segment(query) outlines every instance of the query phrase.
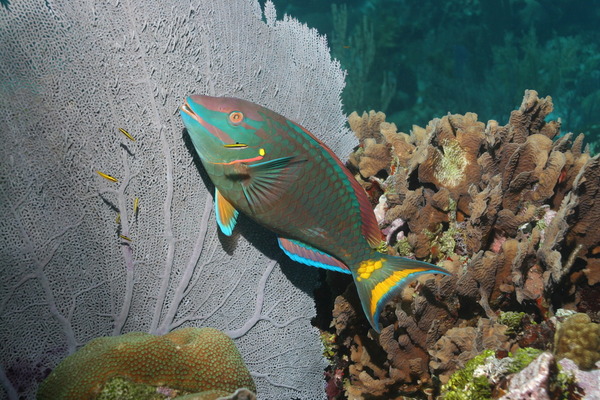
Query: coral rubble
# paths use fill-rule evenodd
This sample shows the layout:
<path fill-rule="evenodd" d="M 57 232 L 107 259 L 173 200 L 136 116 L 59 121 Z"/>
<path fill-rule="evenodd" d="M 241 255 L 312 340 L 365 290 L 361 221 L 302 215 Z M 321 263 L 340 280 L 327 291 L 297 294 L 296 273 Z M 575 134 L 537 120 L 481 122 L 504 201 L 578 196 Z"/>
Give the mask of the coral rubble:
<path fill-rule="evenodd" d="M 138 332 L 118 336 L 97 338 L 63 360 L 42 384 L 38 393 L 38 399 L 78 399 L 113 398 L 172 398 L 176 396 L 210 400 L 230 395 L 242 388 L 256 391 L 254 383 L 233 341 L 222 332 L 212 328 L 184 328 L 172 332 L 163 336 L 159 336 Z M 155 394 L 151 397 L 142 397 L 142 393 Z M 116 397 L 109 393 L 115 391 L 121 394 Z M 124 397 L 123 392 L 133 395 L 133 397 Z M 165 397 L 155 397 L 161 393 Z"/>
<path fill-rule="evenodd" d="M 401 299 L 388 305 L 381 316 L 383 327 L 380 335 L 369 329 L 357 307 L 352 287 L 336 299 L 332 325 L 335 329 L 338 348 L 351 362 L 344 370 L 346 395 L 354 399 L 383 398 L 421 393 L 433 398 L 454 372 L 464 367 L 467 361 L 486 350 L 505 355 L 524 347 L 534 347 L 543 351 L 551 350 L 557 322 L 552 316 L 560 307 L 586 313 L 597 322 L 600 314 L 600 230 L 593 227 L 600 226 L 600 159 L 582 149 L 583 135 L 560 134 L 560 121 L 545 121 L 553 108 L 551 97 L 540 99 L 535 91 L 528 90 L 519 109 L 512 111 L 508 123 L 502 127 L 495 121 L 479 122 L 475 114 L 449 115 L 433 120 L 424 128 L 414 126 L 410 134 L 398 133 L 394 125 L 386 122 L 384 113 L 350 114 L 349 123 L 361 142 L 349 159 L 348 165 L 369 195 L 377 213 L 380 227 L 387 237 L 388 252 L 435 263 L 448 269 L 454 275 L 443 277 L 424 276 L 413 286 L 405 289 Z"/>

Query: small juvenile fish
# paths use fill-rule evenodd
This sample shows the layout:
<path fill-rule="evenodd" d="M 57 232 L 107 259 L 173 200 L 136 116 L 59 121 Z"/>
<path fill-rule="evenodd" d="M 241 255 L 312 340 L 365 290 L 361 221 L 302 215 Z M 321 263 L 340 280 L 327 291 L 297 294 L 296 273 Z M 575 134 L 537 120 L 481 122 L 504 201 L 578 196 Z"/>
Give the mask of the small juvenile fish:
<path fill-rule="evenodd" d="M 111 176 L 100 171 L 96 171 L 100 176 L 110 181 L 114 182 L 118 182 L 118 179 Z"/>
<path fill-rule="evenodd" d="M 379 316 L 386 302 L 408 283 L 421 274 L 435 273 L 448 274 L 444 269 L 424 262 L 383 254 L 374 250 L 382 243 L 382 234 L 365 191 L 331 150 L 303 127 L 270 110 L 250 102 L 238 99 L 203 96 L 189 96 L 181 107 L 180 113 L 196 151 L 216 187 L 215 204 L 217 222 L 224 234 L 231 236 L 239 210 L 277 234 L 280 247 L 293 260 L 309 265 L 352 274 L 367 318 L 374 329 L 379 332 Z"/>
<path fill-rule="evenodd" d="M 123 134 L 130 140 L 135 142 L 136 140 L 131 134 L 124 129 L 123 128 L 119 128 L 119 131 Z"/>
<path fill-rule="evenodd" d="M 134 198 L 133 207 L 133 213 L 136 218 L 139 210 L 139 198 L 137 197 Z"/>
<path fill-rule="evenodd" d="M 119 237 L 124 240 L 131 242 L 133 240 L 127 236 L 120 234 Z"/>

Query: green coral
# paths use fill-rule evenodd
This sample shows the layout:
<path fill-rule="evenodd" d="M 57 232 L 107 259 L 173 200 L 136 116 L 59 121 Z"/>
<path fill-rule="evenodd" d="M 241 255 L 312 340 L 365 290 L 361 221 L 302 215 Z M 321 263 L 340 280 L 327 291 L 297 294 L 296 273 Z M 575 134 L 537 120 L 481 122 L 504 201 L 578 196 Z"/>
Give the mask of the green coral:
<path fill-rule="evenodd" d="M 457 243 L 456 238 L 460 238 L 463 233 L 454 220 L 452 220 L 452 213 L 449 214 L 451 218 L 449 227 L 445 230 L 443 230 L 442 225 L 439 225 L 439 229 L 434 232 L 424 229 L 422 234 L 426 235 L 430 242 L 431 247 L 437 249 L 436 255 L 432 254 L 427 261 L 431 262 L 434 258 L 441 259 L 457 256 L 455 251 Z"/>
<path fill-rule="evenodd" d="M 515 312 L 509 311 L 507 312 L 501 312 L 497 322 L 504 325 L 508 327 L 506 334 L 509 335 L 514 335 L 520 330 L 523 317 L 527 314 L 524 312 Z"/>
<path fill-rule="evenodd" d="M 394 246 L 399 255 L 402 256 L 406 257 L 412 255 L 412 247 L 409 242 L 407 237 L 404 237 L 397 242 L 395 246 Z"/>
<path fill-rule="evenodd" d="M 526 367 L 537 357 L 543 352 L 533 348 L 523 348 L 505 358 L 501 359 L 497 359 L 493 350 L 486 350 L 466 363 L 464 368 L 455 372 L 450 378 L 447 384 L 442 386 L 441 398 L 445 400 L 467 400 L 490 399 L 492 395 L 491 389 L 493 384 L 498 382 L 503 377 L 521 371 Z"/>
<path fill-rule="evenodd" d="M 544 351 L 532 348 L 519 348 L 514 354 L 509 355 L 509 359 L 511 360 L 507 365 L 506 373 L 510 374 L 518 372 L 522 370 L 526 367 Z"/>
<path fill-rule="evenodd" d="M 323 345 L 323 354 L 328 360 L 332 360 L 337 352 L 338 348 L 336 341 L 337 336 L 335 334 L 325 331 L 323 331 L 320 336 L 321 337 L 321 341 Z"/>
<path fill-rule="evenodd" d="M 441 398 L 445 400 L 470 400 L 487 399 L 491 398 L 491 385 L 486 376 L 475 376 L 474 373 L 477 368 L 485 364 L 489 358 L 495 356 L 494 350 L 485 350 L 484 352 L 467 362 L 464 368 L 455 372 L 446 384 L 442 386 Z"/>
<path fill-rule="evenodd" d="M 388 249 L 388 246 L 386 242 L 382 240 L 376 248 L 376 252 L 377 251 L 381 253 L 387 253 Z"/>
<path fill-rule="evenodd" d="M 460 230 L 457 228 L 456 224 L 452 223 L 449 228 L 445 231 L 438 237 L 437 242 L 439 246 L 439 251 L 446 256 L 450 256 L 454 254 L 456 246 L 456 237 L 461 234 Z"/>
<path fill-rule="evenodd" d="M 439 153 L 438 167 L 434 173 L 435 177 L 444 187 L 453 188 L 461 184 L 465 177 L 465 170 L 468 164 L 468 161 L 466 157 L 466 152 L 456 140 L 445 140 L 442 145 L 443 153 Z"/>
<path fill-rule="evenodd" d="M 555 352 L 558 359 L 564 358 L 568 358 L 572 360 L 582 369 L 592 369 L 596 362 L 600 360 L 600 324 L 593 323 L 588 315 L 581 313 L 577 313 L 567 318 L 564 322 L 559 325 L 555 335 Z"/>
<path fill-rule="evenodd" d="M 255 391 L 255 385 L 234 343 L 227 335 L 213 328 L 184 328 L 162 336 L 158 336 L 137 332 L 119 336 L 97 338 L 63 360 L 41 385 L 38 394 L 38 400 L 87 399 L 97 399 L 103 387 L 107 389 L 102 399 L 129 398 L 124 395 L 136 394 L 130 398 L 144 399 L 139 391 L 146 391 L 140 384 L 151 386 L 156 394 L 157 387 L 171 392 L 178 391 L 197 394 L 196 398 L 213 399 L 229 394 L 242 387 Z M 147 399 L 162 399 L 159 395 Z"/>

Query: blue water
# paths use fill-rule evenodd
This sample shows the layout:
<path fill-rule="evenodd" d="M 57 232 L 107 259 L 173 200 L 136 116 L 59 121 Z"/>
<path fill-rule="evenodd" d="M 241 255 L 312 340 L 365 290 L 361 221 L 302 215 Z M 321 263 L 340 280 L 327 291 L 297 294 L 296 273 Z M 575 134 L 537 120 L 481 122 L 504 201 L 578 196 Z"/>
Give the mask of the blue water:
<path fill-rule="evenodd" d="M 476 112 L 482 122 L 494 118 L 502 124 L 507 122 L 510 112 L 519 106 L 525 89 L 534 89 L 542 96 L 552 96 L 555 108 L 552 118 L 561 117 L 564 132 L 586 133 L 589 142 L 600 141 L 600 30 L 596 29 L 600 21 L 600 2 L 587 0 L 560 1 L 552 0 L 453 0 L 442 2 L 427 2 L 411 0 L 358 0 L 334 3 L 315 0 L 274 0 L 280 18 L 285 12 L 327 35 L 333 54 L 348 72 L 347 87 L 343 97 L 346 113 L 373 109 L 382 111 L 406 133 L 413 124 L 424 126 L 430 119 L 450 113 Z M 347 22 L 345 33 L 337 23 L 344 14 Z M 372 39 L 365 33 L 372 32 Z"/>

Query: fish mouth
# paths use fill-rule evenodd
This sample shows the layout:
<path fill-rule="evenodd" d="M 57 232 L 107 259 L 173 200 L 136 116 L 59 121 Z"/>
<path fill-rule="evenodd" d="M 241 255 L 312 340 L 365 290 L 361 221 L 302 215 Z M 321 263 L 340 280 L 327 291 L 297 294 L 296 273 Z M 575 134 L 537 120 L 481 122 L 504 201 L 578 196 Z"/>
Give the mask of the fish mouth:
<path fill-rule="evenodd" d="M 202 125 L 204 125 L 204 120 L 198 115 L 194 112 L 188 103 L 187 98 L 184 102 L 184 104 L 180 106 L 180 110 L 196 121 Z"/>
<path fill-rule="evenodd" d="M 226 136 L 224 137 L 205 121 L 201 116 L 194 112 L 192 108 L 189 104 L 187 98 L 179 109 L 202 126 L 203 126 L 210 132 L 215 136 L 224 141 L 228 141 Z M 235 143 L 227 144 L 223 144 L 223 147 L 230 149 L 244 149 L 250 147 L 246 144 L 237 142 Z"/>

